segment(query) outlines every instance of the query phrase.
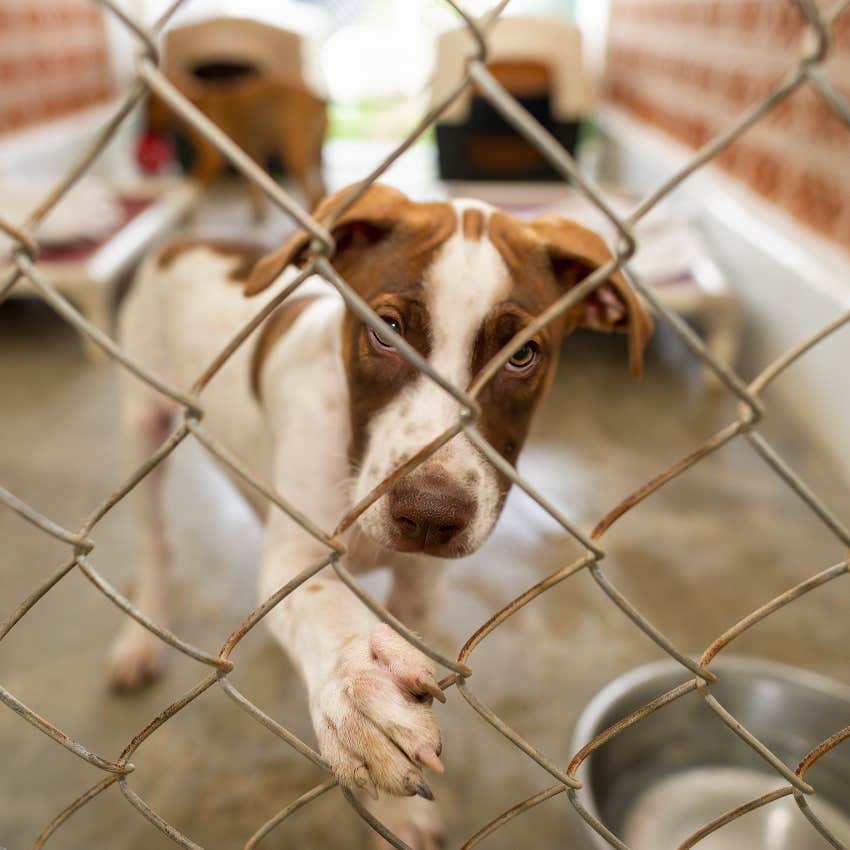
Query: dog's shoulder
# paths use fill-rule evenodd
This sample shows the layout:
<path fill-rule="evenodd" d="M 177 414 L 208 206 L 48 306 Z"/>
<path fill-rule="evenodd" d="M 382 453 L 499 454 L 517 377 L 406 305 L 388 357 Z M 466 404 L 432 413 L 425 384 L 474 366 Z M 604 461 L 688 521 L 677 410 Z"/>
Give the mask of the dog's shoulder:
<path fill-rule="evenodd" d="M 288 299 L 274 310 L 264 322 L 252 352 L 250 379 L 252 394 L 259 400 L 261 396 L 261 384 L 260 379 L 262 371 L 270 354 L 275 347 L 289 331 L 305 310 L 313 305 L 321 297 L 318 295 L 307 295 Z"/>
<path fill-rule="evenodd" d="M 332 286 L 319 278 L 311 277 L 302 283 L 296 291 L 270 313 L 261 326 L 251 353 L 250 378 L 252 393 L 257 400 L 265 404 L 263 389 L 266 370 L 273 372 L 280 379 L 295 378 L 297 372 L 305 380 L 319 380 L 316 374 L 311 378 L 303 373 L 326 372 L 333 363 L 341 368 L 340 351 L 340 330 L 345 309 L 343 300 Z M 287 283 L 291 268 L 269 289 L 274 293 Z"/>

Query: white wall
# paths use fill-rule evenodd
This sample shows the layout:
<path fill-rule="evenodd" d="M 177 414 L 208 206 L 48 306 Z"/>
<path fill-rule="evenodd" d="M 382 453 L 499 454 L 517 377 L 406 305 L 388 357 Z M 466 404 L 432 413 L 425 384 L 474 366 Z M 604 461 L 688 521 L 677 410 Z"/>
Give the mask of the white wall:
<path fill-rule="evenodd" d="M 743 347 L 747 363 L 760 368 L 850 307 L 850 257 L 840 249 L 811 232 L 714 167 L 708 166 L 686 180 L 675 196 L 688 205 L 710 247 L 742 299 L 745 312 Z M 845 326 L 805 355 L 776 381 L 771 391 L 800 427 L 805 429 L 850 483 L 850 325 Z M 606 175 L 645 196 L 691 157 L 693 152 L 610 106 L 601 116 L 609 141 Z M 755 377 L 751 368 L 743 377 Z"/>

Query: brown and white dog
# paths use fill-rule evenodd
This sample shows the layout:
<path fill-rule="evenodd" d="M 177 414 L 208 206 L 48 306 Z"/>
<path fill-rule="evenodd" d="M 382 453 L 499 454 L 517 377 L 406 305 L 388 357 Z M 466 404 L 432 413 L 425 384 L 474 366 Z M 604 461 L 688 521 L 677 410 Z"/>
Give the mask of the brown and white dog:
<path fill-rule="evenodd" d="M 457 421 L 458 403 L 403 359 L 388 340 L 357 318 L 328 283 L 310 279 L 269 318 L 257 337 L 241 347 L 204 392 L 205 424 L 221 441 L 329 533 L 350 508 L 407 459 Z M 393 188 L 375 184 L 334 224 L 335 268 L 388 325 L 402 335 L 445 379 L 464 389 L 513 335 L 611 255 L 601 238 L 573 222 L 550 216 L 526 223 L 480 202 L 415 203 Z M 440 770 L 440 738 L 431 698 L 442 699 L 431 661 L 381 622 L 331 573 L 324 571 L 300 586 L 269 614 L 266 622 L 303 676 L 320 751 L 346 786 L 411 798 L 380 814 L 411 846 L 427 846 L 437 829 L 433 810 L 418 798 L 432 798 L 421 767 Z M 148 261 L 121 314 L 121 334 L 128 353 L 177 386 L 188 387 L 239 328 L 285 285 L 306 258 L 310 238 L 302 233 L 254 265 L 258 253 L 240 244 L 188 242 L 167 248 Z M 459 434 L 371 506 L 347 536 L 346 566 L 355 572 L 382 565 L 394 571 L 388 607 L 411 628 L 422 628 L 438 578 L 439 559 L 469 555 L 488 538 L 511 483 L 489 464 L 464 434 Z M 516 461 L 534 412 L 553 379 L 562 336 L 580 326 L 627 332 L 633 372 L 638 372 L 651 323 L 620 273 L 521 347 L 481 392 L 479 430 L 508 462 Z M 264 599 L 328 552 L 281 511 L 268 511 L 246 492 L 266 522 L 259 595 Z M 142 556 L 137 605 L 158 623 L 166 622 L 169 546 L 159 497 L 162 466 L 144 480 L 148 545 Z M 126 379 L 125 420 L 141 461 L 167 436 L 177 409 L 135 378 Z M 134 687 L 153 673 L 164 644 L 132 621 L 112 648 L 109 673 L 116 686 Z M 340 205 L 341 192 L 325 200 L 315 214 L 321 222 Z"/>

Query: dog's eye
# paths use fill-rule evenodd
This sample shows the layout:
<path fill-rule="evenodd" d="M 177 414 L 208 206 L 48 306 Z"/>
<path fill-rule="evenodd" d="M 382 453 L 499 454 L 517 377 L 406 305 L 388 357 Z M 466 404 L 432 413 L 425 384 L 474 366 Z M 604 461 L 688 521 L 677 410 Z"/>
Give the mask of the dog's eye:
<path fill-rule="evenodd" d="M 392 342 L 369 326 L 369 335 L 372 342 L 382 349 L 393 349 Z M 383 322 L 387 324 L 394 332 L 401 334 L 402 330 L 401 323 L 395 318 L 391 316 L 380 316 Z"/>
<path fill-rule="evenodd" d="M 539 351 L 537 344 L 533 341 L 529 341 L 515 352 L 506 365 L 507 370 L 515 372 L 522 372 L 531 368 L 537 362 Z"/>

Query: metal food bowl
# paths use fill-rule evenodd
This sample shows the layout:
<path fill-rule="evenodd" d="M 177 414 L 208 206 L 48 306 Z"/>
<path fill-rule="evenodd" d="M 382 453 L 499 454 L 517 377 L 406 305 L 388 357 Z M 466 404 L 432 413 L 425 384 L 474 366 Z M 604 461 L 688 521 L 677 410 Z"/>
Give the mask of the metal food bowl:
<path fill-rule="evenodd" d="M 721 721 L 695 690 L 669 704 L 615 736 L 588 757 L 578 774 L 585 788 L 578 793 L 583 804 L 632 850 L 675 850 L 692 834 L 725 812 L 788 783 Z M 719 676 L 710 692 L 722 705 L 793 770 L 808 751 L 850 723 L 850 688 L 805 670 L 754 659 L 717 659 L 710 668 Z M 710 834 L 695 846 L 701 850 L 821 850 L 830 846 L 798 808 L 790 795 L 746 814 Z M 574 753 L 600 732 L 689 678 L 677 662 L 665 661 L 635 669 L 610 683 L 591 701 L 579 719 L 573 743 Z M 806 799 L 812 810 L 843 843 L 850 842 L 850 741 L 833 749 L 811 767 L 805 778 L 817 791 Z M 610 845 L 588 827 L 587 848 L 610 850 Z"/>

